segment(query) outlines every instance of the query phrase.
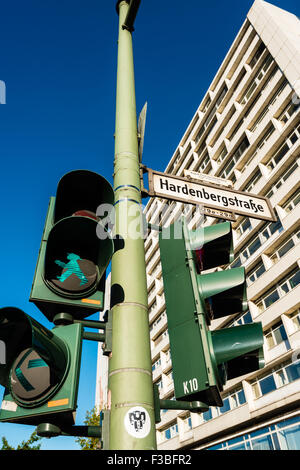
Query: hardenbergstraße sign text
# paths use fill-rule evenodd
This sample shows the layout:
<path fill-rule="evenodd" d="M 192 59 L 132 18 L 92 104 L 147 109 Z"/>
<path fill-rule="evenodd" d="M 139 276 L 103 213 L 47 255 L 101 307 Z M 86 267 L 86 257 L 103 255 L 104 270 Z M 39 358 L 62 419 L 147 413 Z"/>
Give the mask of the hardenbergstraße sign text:
<path fill-rule="evenodd" d="M 264 197 L 227 188 L 221 188 L 215 185 L 191 181 L 184 178 L 166 174 L 147 169 L 149 181 L 149 195 L 173 200 L 191 204 L 199 204 L 216 209 L 222 209 L 233 213 L 247 216 L 253 218 L 264 220 L 276 221 L 277 219 L 273 210 L 268 200 Z"/>

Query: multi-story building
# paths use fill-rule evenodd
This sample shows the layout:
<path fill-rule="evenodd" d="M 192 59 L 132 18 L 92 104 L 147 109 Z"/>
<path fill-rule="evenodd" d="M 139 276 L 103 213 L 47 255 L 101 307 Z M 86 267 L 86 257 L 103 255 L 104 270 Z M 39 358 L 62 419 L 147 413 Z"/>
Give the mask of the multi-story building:
<path fill-rule="evenodd" d="M 204 414 L 170 410 L 161 412 L 161 421 L 157 427 L 158 448 L 163 450 L 183 448 L 206 449 L 300 449 L 300 226 L 299 222 L 300 194 L 300 60 L 300 21 L 296 16 L 261 0 L 256 0 L 165 170 L 166 173 L 183 176 L 186 169 L 231 180 L 234 189 L 266 196 L 274 209 L 277 219 L 275 223 L 239 216 L 233 224 L 235 258 L 230 267 L 244 266 L 246 270 L 248 304 L 250 309 L 242 315 L 213 320 L 211 328 L 215 329 L 259 321 L 263 324 L 265 365 L 263 369 L 227 382 L 223 394 L 223 408 L 212 407 Z M 171 355 L 164 298 L 164 291 L 157 232 L 152 229 L 145 242 L 149 307 L 149 319 L 152 350 L 153 380 L 159 387 L 161 399 L 174 398 Z M 183 212 L 183 205 L 179 202 L 167 202 L 154 197 L 148 203 L 145 211 L 148 223 L 168 225 Z M 194 228 L 199 220 L 199 213 L 194 206 L 185 206 L 185 212 L 190 221 L 189 228 Z M 204 217 L 204 227 L 221 221 L 210 217 Z"/>

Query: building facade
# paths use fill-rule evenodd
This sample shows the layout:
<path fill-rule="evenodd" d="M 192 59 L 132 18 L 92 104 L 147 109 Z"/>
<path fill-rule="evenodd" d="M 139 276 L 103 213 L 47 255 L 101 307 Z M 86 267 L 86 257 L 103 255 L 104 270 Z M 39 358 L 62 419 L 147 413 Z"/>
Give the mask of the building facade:
<path fill-rule="evenodd" d="M 161 421 L 157 426 L 158 448 L 162 450 L 173 449 L 300 449 L 300 220 L 300 21 L 296 16 L 261 0 L 256 0 L 165 170 L 169 174 L 185 177 L 185 169 L 230 180 L 234 189 L 268 197 L 277 217 L 276 223 L 238 216 L 233 224 L 235 258 L 230 267 L 245 266 L 249 310 L 242 315 L 221 318 L 212 322 L 211 330 L 259 321 L 263 324 L 265 365 L 263 369 L 227 382 L 223 394 L 223 408 L 212 407 L 204 414 L 161 410 Z M 172 363 L 164 298 L 164 291 L 158 242 L 158 232 L 151 230 L 145 242 L 153 380 L 159 387 L 161 399 L 174 399 Z M 185 211 L 191 229 L 195 228 L 202 217 L 201 222 L 205 227 L 221 221 L 201 215 L 195 206 L 184 206 L 179 202 L 167 202 L 153 197 L 145 208 L 146 219 L 152 224 L 169 225 Z"/>

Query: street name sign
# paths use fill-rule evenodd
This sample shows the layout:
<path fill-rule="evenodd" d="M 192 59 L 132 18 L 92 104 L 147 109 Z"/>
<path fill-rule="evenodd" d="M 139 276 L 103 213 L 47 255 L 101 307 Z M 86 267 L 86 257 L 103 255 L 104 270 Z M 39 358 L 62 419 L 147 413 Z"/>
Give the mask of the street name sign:
<path fill-rule="evenodd" d="M 159 172 L 147 168 L 149 189 L 147 194 L 150 196 L 159 197 L 190 204 L 201 205 L 205 207 L 204 213 L 211 216 L 230 220 L 234 220 L 233 215 L 237 214 L 261 220 L 271 221 L 275 222 L 277 219 L 268 199 L 262 196 L 218 186 L 219 185 L 205 183 L 181 177 Z M 216 210 L 209 214 L 206 209 L 209 209 Z M 224 216 L 226 213 L 231 213 L 231 218 Z"/>

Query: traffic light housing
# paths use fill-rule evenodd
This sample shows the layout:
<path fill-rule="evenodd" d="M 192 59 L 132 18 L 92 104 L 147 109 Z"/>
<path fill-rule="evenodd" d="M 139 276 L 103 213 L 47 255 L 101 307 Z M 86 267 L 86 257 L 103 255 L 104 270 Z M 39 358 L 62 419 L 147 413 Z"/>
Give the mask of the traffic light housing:
<path fill-rule="evenodd" d="M 0 364 L 0 383 L 5 389 L 0 411 L 0 421 L 36 425 L 45 422 L 63 426 L 74 425 L 80 369 L 83 329 L 80 323 L 62 327 L 57 327 L 50 331 L 21 310 L 13 307 L 0 308 L 0 339 L 6 347 L 5 362 Z"/>
<path fill-rule="evenodd" d="M 263 336 L 261 323 L 255 323 L 219 330 L 209 331 L 210 320 L 246 311 L 247 307 L 245 272 L 243 267 L 203 274 L 202 271 L 230 263 L 233 259 L 233 249 L 231 224 L 227 222 L 193 231 L 188 229 L 186 222 L 183 218 L 161 231 L 159 239 L 167 318 L 173 369 L 175 398 L 184 401 L 201 401 L 208 405 L 223 406 L 221 393 L 227 380 L 251 372 L 264 366 L 263 351 Z"/>
<path fill-rule="evenodd" d="M 56 196 L 50 199 L 49 207 L 31 292 L 30 299 L 51 322 L 57 313 L 63 312 L 71 314 L 74 318 L 81 319 L 103 309 L 104 305 L 105 281 L 105 272 L 114 251 L 113 241 L 107 228 L 107 221 L 97 215 L 97 209 L 104 203 L 107 210 L 114 205 L 114 192 L 107 180 L 100 175 L 86 170 L 75 170 L 64 175 L 58 184 Z"/>

